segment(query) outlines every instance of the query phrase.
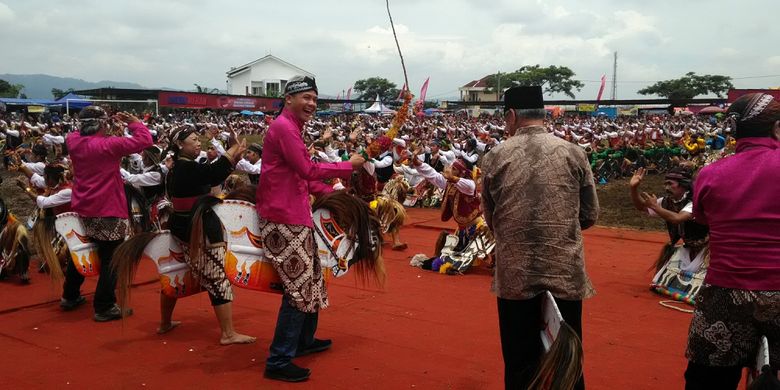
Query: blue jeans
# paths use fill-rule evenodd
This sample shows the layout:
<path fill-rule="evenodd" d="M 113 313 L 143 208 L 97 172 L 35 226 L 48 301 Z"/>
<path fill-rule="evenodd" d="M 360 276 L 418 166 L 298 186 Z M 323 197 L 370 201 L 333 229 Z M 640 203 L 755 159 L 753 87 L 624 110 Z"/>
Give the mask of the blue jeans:
<path fill-rule="evenodd" d="M 296 352 L 304 349 L 313 343 L 318 321 L 318 313 L 305 313 L 295 308 L 289 301 L 287 297 L 283 295 L 274 336 L 270 348 L 270 355 L 266 362 L 266 369 L 279 369 L 288 365 L 295 356 Z"/>

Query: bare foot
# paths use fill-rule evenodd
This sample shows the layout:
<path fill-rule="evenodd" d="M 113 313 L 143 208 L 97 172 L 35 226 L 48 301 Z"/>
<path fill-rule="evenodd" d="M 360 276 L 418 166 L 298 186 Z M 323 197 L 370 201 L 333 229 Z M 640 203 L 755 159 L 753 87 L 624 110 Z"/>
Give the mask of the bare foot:
<path fill-rule="evenodd" d="M 172 330 L 181 324 L 181 321 L 171 321 L 169 324 L 165 325 L 161 325 L 161 326 L 157 328 L 157 334 L 164 334 Z"/>
<path fill-rule="evenodd" d="M 220 340 L 220 345 L 241 344 L 248 344 L 256 342 L 256 337 L 254 337 L 237 333 L 233 333 L 232 335 L 228 336 L 223 336 Z"/>

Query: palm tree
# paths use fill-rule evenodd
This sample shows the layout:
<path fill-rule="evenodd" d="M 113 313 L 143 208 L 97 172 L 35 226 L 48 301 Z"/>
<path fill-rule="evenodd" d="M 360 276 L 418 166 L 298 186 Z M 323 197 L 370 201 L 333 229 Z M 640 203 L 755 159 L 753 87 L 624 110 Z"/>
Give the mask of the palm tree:
<path fill-rule="evenodd" d="M 215 93 L 219 93 L 219 90 L 215 88 L 213 88 L 201 87 L 200 85 L 196 84 L 194 84 L 197 93 L 207 93 L 211 94 Z"/>

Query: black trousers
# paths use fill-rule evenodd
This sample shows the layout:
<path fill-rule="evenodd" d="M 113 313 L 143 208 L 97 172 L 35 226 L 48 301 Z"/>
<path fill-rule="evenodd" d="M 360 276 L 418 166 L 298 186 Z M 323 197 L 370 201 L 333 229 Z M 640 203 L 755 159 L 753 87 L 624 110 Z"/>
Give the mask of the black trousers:
<path fill-rule="evenodd" d="M 544 353 L 544 349 L 540 336 L 540 331 L 542 327 L 542 293 L 531 299 L 525 300 L 512 300 L 497 298 L 500 333 L 505 370 L 504 379 L 506 390 L 523 390 L 527 388 L 535 374 L 540 360 Z M 556 303 L 566 323 L 582 338 L 582 301 L 569 301 L 555 298 Z M 584 389 L 584 377 L 581 377 L 574 389 Z"/>
<path fill-rule="evenodd" d="M 100 272 L 93 302 L 93 306 L 96 313 L 104 312 L 112 308 L 116 301 L 116 297 L 115 290 L 117 281 L 115 272 L 112 272 L 111 262 L 114 251 L 124 240 L 108 241 L 93 240 L 92 240 L 97 246 L 97 250 L 100 261 Z M 63 298 L 67 300 L 76 300 L 80 295 L 80 288 L 84 281 L 84 276 L 79 273 L 72 261 L 68 261 L 65 273 L 65 280 L 63 288 Z"/>
<path fill-rule="evenodd" d="M 698 364 L 689 361 L 687 368 L 684 375 L 686 381 L 685 390 L 736 390 L 741 380 L 743 368 L 738 366 L 724 367 L 715 367 Z"/>

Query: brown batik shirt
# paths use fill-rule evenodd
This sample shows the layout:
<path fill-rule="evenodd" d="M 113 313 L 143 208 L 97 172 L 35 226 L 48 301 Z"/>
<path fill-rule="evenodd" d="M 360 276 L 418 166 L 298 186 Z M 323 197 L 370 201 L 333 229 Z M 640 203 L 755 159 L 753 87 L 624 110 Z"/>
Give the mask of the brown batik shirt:
<path fill-rule="evenodd" d="M 580 300 L 593 296 L 595 291 L 585 270 L 582 230 L 594 224 L 598 215 L 598 204 L 593 177 L 585 152 L 578 146 L 549 134 L 542 126 L 531 126 L 519 129 L 515 135 L 486 154 L 482 163 L 483 177 L 483 203 L 485 216 L 496 240 L 496 264 L 492 290 L 499 298 L 520 300 L 529 299 L 548 289 L 557 299 Z"/>

